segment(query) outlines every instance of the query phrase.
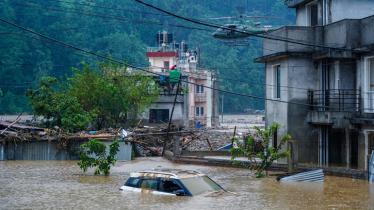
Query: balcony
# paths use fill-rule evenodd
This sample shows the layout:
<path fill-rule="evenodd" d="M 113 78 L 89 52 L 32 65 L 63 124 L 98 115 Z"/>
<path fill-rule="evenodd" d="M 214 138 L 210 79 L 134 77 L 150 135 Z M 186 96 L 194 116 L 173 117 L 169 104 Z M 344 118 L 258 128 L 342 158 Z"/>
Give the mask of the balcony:
<path fill-rule="evenodd" d="M 356 90 L 342 89 L 337 89 L 335 90 L 326 90 L 308 91 L 308 98 L 310 107 L 307 116 L 307 122 L 314 124 L 327 125 L 332 125 L 333 128 L 339 129 L 348 128 L 352 128 L 351 119 L 355 118 L 356 113 L 360 107 L 360 101 L 361 95 L 360 91 Z"/>
<path fill-rule="evenodd" d="M 206 92 L 202 93 L 196 93 L 194 94 L 195 102 L 206 102 L 207 100 L 207 96 Z"/>
<path fill-rule="evenodd" d="M 166 46 L 164 47 L 147 47 L 147 52 L 175 52 L 175 51 L 179 49 L 177 48 L 175 48 L 171 46 L 172 47 Z"/>
<path fill-rule="evenodd" d="M 341 89 L 332 89 L 330 90 L 324 90 L 308 91 L 308 98 L 310 106 L 310 110 L 317 111 L 351 111 L 349 112 L 356 111 L 360 106 L 360 98 L 361 94 L 359 90 Z"/>
<path fill-rule="evenodd" d="M 203 80 L 207 79 L 207 78 L 209 71 L 206 69 L 202 68 L 198 68 L 194 70 L 185 71 L 181 72 L 184 74 L 188 74 L 191 77 L 197 79 L 205 79 Z"/>
<path fill-rule="evenodd" d="M 178 57 L 178 49 L 173 47 L 165 46 L 163 47 L 147 47 L 146 57 Z"/>

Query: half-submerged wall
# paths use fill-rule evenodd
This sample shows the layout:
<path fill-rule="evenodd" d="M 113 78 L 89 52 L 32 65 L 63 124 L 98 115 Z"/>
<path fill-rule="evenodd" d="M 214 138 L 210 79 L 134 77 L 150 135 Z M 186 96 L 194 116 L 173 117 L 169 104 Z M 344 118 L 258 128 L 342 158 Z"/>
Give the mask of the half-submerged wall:
<path fill-rule="evenodd" d="M 85 140 L 83 141 L 78 141 L 71 145 L 67 146 L 67 149 L 62 149 L 58 150 L 58 146 L 60 142 L 56 141 L 42 141 L 12 142 L 8 142 L 4 145 L 0 143 L 0 160 L 79 160 L 79 156 L 77 152 L 81 150 L 79 147 L 83 144 L 89 142 Z M 120 141 L 119 144 L 120 145 L 119 150 L 120 150 L 115 157 L 115 159 L 120 160 L 131 160 L 132 148 L 131 142 Z M 109 146 L 113 141 L 102 141 L 107 147 L 107 154 L 109 154 Z"/>

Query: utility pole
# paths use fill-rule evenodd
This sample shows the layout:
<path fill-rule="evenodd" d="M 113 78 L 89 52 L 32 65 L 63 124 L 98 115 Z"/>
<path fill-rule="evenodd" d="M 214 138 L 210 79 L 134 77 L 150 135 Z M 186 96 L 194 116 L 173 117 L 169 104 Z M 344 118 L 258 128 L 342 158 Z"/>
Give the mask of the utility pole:
<path fill-rule="evenodd" d="M 222 96 L 222 124 L 223 122 L 223 109 L 224 111 L 223 107 L 224 108 L 223 104 L 224 106 L 224 97 L 225 93 L 223 93 Z"/>
<path fill-rule="evenodd" d="M 169 140 L 169 134 L 172 121 L 173 114 L 175 106 L 177 99 L 178 94 L 180 85 L 182 78 L 182 73 L 181 73 L 178 84 L 176 92 L 174 101 L 172 110 L 170 118 L 167 132 L 166 137 L 164 141 L 163 146 L 162 157 L 164 154 L 164 152 L 166 148 L 168 140 Z"/>

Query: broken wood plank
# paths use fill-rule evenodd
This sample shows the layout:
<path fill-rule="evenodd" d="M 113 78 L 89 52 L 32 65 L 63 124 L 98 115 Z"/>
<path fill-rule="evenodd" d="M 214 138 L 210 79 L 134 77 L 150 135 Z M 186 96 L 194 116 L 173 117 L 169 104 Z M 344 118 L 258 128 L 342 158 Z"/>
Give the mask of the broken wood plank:
<path fill-rule="evenodd" d="M 0 135 L 2 134 L 14 124 L 18 122 L 20 119 L 21 121 L 21 118 L 17 118 L 14 122 L 10 124 L 7 128 L 2 131 Z"/>

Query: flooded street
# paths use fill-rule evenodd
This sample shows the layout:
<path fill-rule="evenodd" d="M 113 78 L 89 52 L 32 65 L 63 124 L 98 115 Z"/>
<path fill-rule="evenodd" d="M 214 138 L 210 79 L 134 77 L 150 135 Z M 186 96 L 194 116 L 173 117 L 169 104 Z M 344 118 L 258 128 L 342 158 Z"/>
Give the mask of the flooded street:
<path fill-rule="evenodd" d="M 251 177 L 248 170 L 175 164 L 161 158 L 141 158 L 130 162 L 119 162 L 111 169 L 111 176 L 93 176 L 93 170 L 89 170 L 85 175 L 78 167 L 75 161 L 0 161 L 0 209 L 164 209 L 287 209 L 374 209 L 374 185 L 362 180 L 332 177 L 326 177 L 325 183 L 298 183 L 276 182 L 274 177 L 263 179 L 256 179 Z M 234 195 L 215 197 L 174 197 L 124 192 L 117 190 L 126 182 L 130 172 L 141 170 L 148 170 L 152 168 L 172 168 L 196 170 L 208 175 L 227 190 L 238 194 Z"/>

